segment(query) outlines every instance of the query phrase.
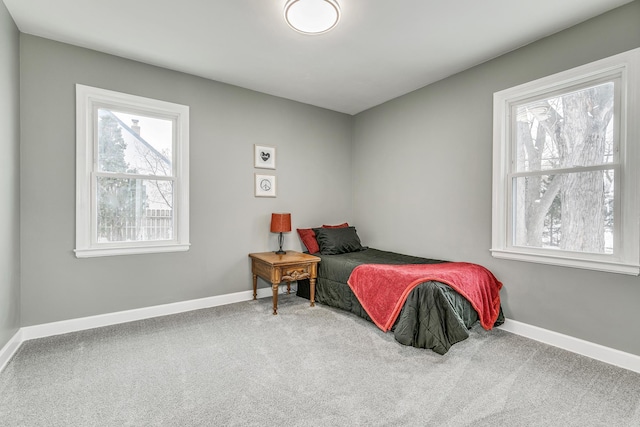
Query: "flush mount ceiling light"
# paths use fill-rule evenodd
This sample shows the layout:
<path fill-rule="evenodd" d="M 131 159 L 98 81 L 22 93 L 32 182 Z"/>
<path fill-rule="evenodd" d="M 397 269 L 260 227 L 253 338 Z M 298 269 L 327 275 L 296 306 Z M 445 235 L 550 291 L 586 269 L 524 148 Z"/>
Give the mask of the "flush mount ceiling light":
<path fill-rule="evenodd" d="M 340 8 L 336 0 L 288 0 L 285 5 L 284 10 L 284 17 L 289 26 L 295 30 L 302 33 L 315 35 L 324 33 L 329 31 L 336 26 L 340 18 Z"/>

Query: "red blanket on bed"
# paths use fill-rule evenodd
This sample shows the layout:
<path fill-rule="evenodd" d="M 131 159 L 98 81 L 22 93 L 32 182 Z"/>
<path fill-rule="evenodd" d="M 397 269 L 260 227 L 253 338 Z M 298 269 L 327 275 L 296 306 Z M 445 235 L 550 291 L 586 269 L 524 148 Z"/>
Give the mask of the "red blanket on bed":
<path fill-rule="evenodd" d="M 457 262 L 430 264 L 389 265 L 385 264 L 365 264 L 357 266 L 351 274 L 348 284 L 369 316 L 378 327 L 386 332 L 392 327 L 404 304 L 408 295 L 418 284 L 432 280 L 444 283 L 448 285 L 467 299 L 478 313 L 482 327 L 488 330 L 492 328 L 497 318 L 500 308 L 500 299 L 499 292 L 502 285 L 488 269 L 476 264 Z"/>

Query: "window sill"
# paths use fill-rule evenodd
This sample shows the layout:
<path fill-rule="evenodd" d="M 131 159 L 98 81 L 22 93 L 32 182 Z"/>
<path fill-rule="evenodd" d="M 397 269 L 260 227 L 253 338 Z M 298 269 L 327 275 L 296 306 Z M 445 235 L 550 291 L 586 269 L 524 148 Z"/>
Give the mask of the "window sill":
<path fill-rule="evenodd" d="M 190 244 L 168 244 L 148 245 L 131 247 L 109 247 L 93 248 L 75 249 L 74 251 L 77 258 L 87 258 L 109 256 L 158 253 L 177 252 L 181 252 L 189 250 Z"/>
<path fill-rule="evenodd" d="M 518 250 L 495 249 L 491 249 L 492 257 L 497 258 L 545 264 L 606 272 L 624 274 L 638 276 L 640 273 L 640 265 L 603 260 L 583 259 L 567 256 L 563 254 L 542 254 L 517 251 Z"/>

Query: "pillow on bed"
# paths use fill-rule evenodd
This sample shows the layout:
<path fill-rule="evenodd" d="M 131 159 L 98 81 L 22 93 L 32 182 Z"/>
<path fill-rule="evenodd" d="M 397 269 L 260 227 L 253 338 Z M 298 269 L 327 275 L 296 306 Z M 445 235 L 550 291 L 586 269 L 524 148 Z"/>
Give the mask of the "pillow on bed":
<path fill-rule="evenodd" d="M 299 229 L 298 227 L 297 231 L 302 242 L 310 254 L 317 253 L 320 251 L 313 229 Z"/>
<path fill-rule="evenodd" d="M 346 222 L 341 224 L 335 225 L 322 225 L 322 228 L 345 228 L 349 227 L 349 224 Z"/>
<path fill-rule="evenodd" d="M 312 230 L 315 232 L 317 242 L 319 246 L 320 253 L 324 255 L 333 255 L 360 251 L 365 249 L 362 245 L 354 227 L 347 227 L 345 228 L 316 228 Z"/>
<path fill-rule="evenodd" d="M 319 246 L 317 242 L 315 233 L 312 228 L 302 229 L 298 228 L 297 231 L 302 242 L 310 254 L 321 252 Z M 347 222 L 337 225 L 323 225 L 322 228 L 345 228 L 349 226 Z"/>

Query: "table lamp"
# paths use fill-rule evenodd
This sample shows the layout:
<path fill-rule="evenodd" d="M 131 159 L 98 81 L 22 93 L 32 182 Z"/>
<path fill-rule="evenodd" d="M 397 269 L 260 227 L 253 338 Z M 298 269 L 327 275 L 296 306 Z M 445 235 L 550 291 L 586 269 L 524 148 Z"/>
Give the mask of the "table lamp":
<path fill-rule="evenodd" d="M 291 213 L 272 213 L 271 222 L 271 227 L 269 231 L 279 233 L 278 241 L 279 243 L 279 250 L 274 253 L 278 254 L 286 254 L 286 251 L 283 251 L 282 247 L 283 243 L 283 232 L 291 232 Z"/>

